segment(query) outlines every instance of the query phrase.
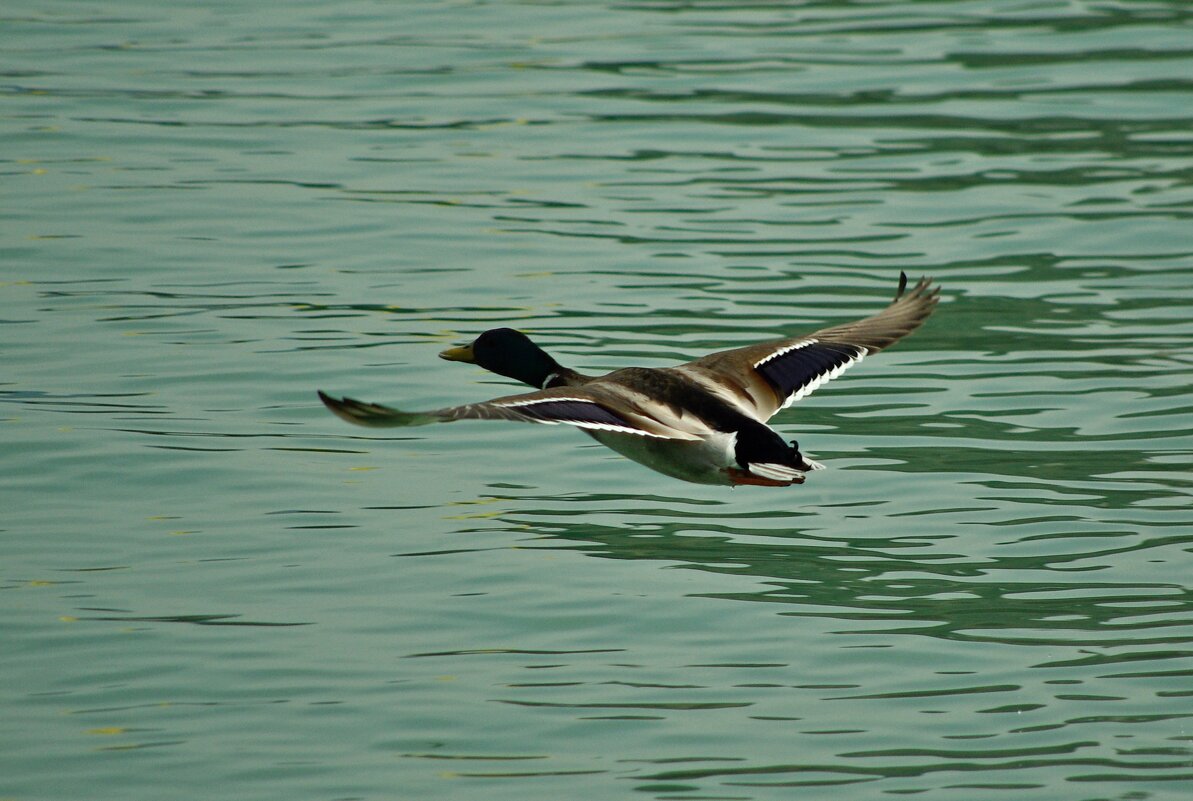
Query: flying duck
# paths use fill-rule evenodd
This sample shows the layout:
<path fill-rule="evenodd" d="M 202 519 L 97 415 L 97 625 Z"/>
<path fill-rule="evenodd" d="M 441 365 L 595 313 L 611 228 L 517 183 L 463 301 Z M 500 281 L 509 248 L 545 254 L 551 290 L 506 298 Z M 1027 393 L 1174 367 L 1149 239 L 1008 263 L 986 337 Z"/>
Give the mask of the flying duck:
<path fill-rule="evenodd" d="M 614 451 L 668 476 L 702 484 L 781 486 L 804 483 L 806 473 L 824 466 L 802 455 L 795 440 L 789 444 L 766 423 L 774 414 L 807 395 L 867 356 L 892 345 L 919 327 L 937 305 L 939 289 L 924 277 L 908 292 L 906 275 L 902 273 L 895 299 L 881 312 L 858 321 L 828 327 L 809 334 L 720 351 L 678 366 L 659 368 L 629 367 L 600 376 L 586 376 L 562 365 L 518 331 L 506 327 L 485 331 L 469 344 L 441 352 L 443 359 L 471 363 L 534 387 L 535 391 L 423 412 L 411 412 L 317 392 L 329 410 L 350 423 L 374 427 L 401 427 L 469 419 L 500 420 L 576 426 Z"/>

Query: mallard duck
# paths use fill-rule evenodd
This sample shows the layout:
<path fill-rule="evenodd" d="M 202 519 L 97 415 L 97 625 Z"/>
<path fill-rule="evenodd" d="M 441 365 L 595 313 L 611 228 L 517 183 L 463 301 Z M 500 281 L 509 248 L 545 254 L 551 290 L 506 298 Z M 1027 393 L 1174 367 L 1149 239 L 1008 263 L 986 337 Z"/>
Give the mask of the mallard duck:
<path fill-rule="evenodd" d="M 381 427 L 411 426 L 468 419 L 500 420 L 576 426 L 614 451 L 668 476 L 702 484 L 781 486 L 804 483 L 806 473 L 824 466 L 802 455 L 797 442 L 788 443 L 765 421 L 868 356 L 893 344 L 919 327 L 935 308 L 940 290 L 924 277 L 907 293 L 907 277 L 902 272 L 896 297 L 882 312 L 858 321 L 828 327 L 809 334 L 725 350 L 670 368 L 623 368 L 601 376 L 587 376 L 563 366 L 523 334 L 507 327 L 485 331 L 469 344 L 443 351 L 442 358 L 476 365 L 534 387 L 535 391 L 431 411 L 410 412 L 344 397 L 337 399 L 319 391 L 320 400 L 337 416 L 357 425 Z"/>

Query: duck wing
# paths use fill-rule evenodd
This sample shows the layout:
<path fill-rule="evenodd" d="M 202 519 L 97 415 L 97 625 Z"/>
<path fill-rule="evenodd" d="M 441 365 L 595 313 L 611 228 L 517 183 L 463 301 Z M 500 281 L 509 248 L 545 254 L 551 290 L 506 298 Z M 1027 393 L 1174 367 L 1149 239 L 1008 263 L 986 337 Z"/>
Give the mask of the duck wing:
<path fill-rule="evenodd" d="M 671 430 L 640 410 L 627 405 L 615 390 L 594 385 L 581 387 L 561 387 L 502 397 L 488 401 L 419 412 L 409 412 L 378 404 L 359 401 L 348 397 L 335 398 L 319 391 L 319 397 L 329 410 L 347 422 L 370 427 L 404 427 L 469 419 L 478 420 L 504 420 L 544 424 L 565 424 L 592 431 L 603 431 L 665 439 L 697 439 L 685 432 Z"/>
<path fill-rule="evenodd" d="M 933 287 L 930 278 L 923 278 L 908 292 L 906 274 L 901 272 L 899 287 L 894 300 L 881 312 L 863 319 L 822 329 L 806 335 L 776 340 L 714 353 L 697 360 L 672 368 L 723 398 L 748 415 L 762 422 L 840 374 L 866 356 L 890 346 L 918 328 L 933 311 L 938 301 L 939 287 Z"/>

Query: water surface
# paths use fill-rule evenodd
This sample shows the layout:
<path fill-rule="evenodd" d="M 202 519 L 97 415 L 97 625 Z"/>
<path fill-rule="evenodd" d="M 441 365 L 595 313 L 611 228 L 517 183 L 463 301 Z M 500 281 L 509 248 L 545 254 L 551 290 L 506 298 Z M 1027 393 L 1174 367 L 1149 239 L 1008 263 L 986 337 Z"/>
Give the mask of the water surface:
<path fill-rule="evenodd" d="M 211 4 L 183 9 L 122 0 L 99 7 L 20 2 L 3 10 L 3 170 L 0 586 L 4 602 L 0 796 L 15 799 L 305 798 L 834 799 L 874 798 L 1185 799 L 1193 776 L 1193 480 L 1192 18 L 1185 2 L 568 3 L 474 2 Z M 520 327 L 578 370 L 664 364 L 868 314 L 889 300 L 900 270 L 937 277 L 944 299 L 925 329 L 777 417 L 776 425 L 831 468 L 788 490 L 691 486 L 654 474 L 560 428 L 468 424 L 383 432 L 346 427 L 317 404 L 315 388 L 419 409 L 509 393 L 509 382 L 434 355 L 496 324 Z"/>

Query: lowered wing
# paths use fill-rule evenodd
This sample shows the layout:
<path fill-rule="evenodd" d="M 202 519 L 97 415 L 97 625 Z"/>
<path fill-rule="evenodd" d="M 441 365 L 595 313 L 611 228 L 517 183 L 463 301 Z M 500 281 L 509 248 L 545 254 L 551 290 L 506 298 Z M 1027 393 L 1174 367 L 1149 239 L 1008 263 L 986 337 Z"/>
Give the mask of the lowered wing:
<path fill-rule="evenodd" d="M 469 419 L 482 420 L 502 420 L 546 424 L 563 424 L 594 431 L 607 431 L 647 437 L 670 439 L 687 437 L 678 432 L 669 432 L 649 417 L 632 412 L 618 412 L 609 393 L 583 387 L 561 387 L 499 398 L 488 401 L 422 412 L 408 412 L 378 404 L 359 401 L 348 397 L 336 398 L 319 391 L 319 397 L 330 411 L 348 422 L 368 427 L 402 427 Z"/>

